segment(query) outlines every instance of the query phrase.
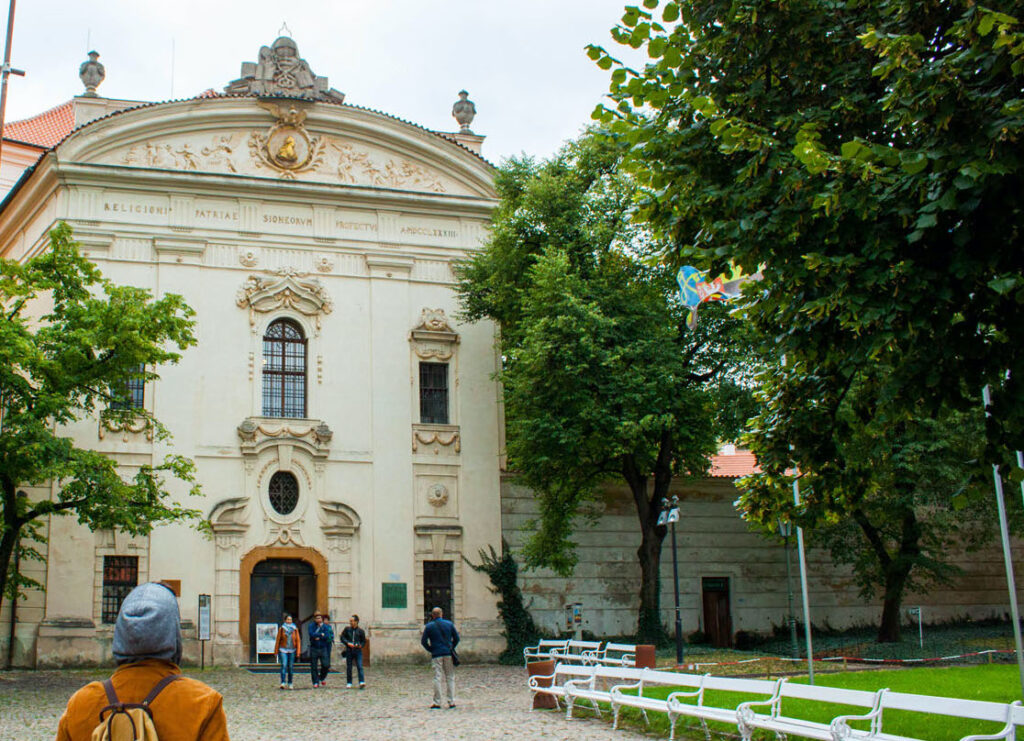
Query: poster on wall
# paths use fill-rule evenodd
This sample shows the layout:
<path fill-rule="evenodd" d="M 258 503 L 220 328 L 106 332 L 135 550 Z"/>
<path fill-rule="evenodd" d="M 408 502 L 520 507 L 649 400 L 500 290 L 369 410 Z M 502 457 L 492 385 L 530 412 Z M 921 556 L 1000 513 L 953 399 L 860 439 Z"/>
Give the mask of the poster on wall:
<path fill-rule="evenodd" d="M 274 649 L 278 627 L 276 623 L 256 623 L 256 650 L 257 654 L 274 654 Z"/>

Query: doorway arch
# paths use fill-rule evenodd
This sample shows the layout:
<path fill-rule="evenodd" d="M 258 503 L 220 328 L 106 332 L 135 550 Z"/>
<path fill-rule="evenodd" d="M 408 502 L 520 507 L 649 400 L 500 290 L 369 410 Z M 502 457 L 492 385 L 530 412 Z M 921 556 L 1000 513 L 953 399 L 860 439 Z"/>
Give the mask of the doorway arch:
<path fill-rule="evenodd" d="M 296 560 L 304 562 L 312 567 L 316 582 L 316 610 L 326 610 L 328 603 L 328 567 L 326 558 L 313 548 L 294 546 L 261 546 L 254 548 L 244 555 L 241 561 L 239 573 L 239 633 L 243 646 L 244 655 L 251 655 L 252 648 L 250 641 L 251 589 L 253 571 L 257 564 L 267 560 Z"/>

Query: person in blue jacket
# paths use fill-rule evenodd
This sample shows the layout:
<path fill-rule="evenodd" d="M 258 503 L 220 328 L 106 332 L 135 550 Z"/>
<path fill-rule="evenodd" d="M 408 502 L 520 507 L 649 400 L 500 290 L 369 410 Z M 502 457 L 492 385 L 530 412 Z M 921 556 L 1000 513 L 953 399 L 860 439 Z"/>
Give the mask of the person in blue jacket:
<path fill-rule="evenodd" d="M 313 687 L 318 688 L 322 685 L 321 672 L 326 673 L 324 666 L 328 651 L 329 641 L 333 632 L 329 627 L 324 625 L 322 614 L 318 612 L 314 614 L 314 622 L 308 628 L 309 644 L 309 662 Z"/>
<path fill-rule="evenodd" d="M 446 689 L 447 703 L 448 708 L 455 708 L 454 689 L 454 671 L 456 656 L 455 649 L 459 641 L 459 635 L 453 623 L 443 618 L 443 610 L 439 607 L 434 607 L 431 612 L 432 619 L 425 625 L 420 644 L 431 653 L 433 673 L 433 703 L 431 709 L 441 709 L 442 689 Z"/>
<path fill-rule="evenodd" d="M 320 674 L 320 680 L 321 686 L 325 686 L 327 677 L 330 670 L 332 658 L 332 650 L 335 639 L 334 630 L 328 615 L 323 614 L 323 626 L 326 632 L 326 650 L 321 659 L 322 663 Z"/>

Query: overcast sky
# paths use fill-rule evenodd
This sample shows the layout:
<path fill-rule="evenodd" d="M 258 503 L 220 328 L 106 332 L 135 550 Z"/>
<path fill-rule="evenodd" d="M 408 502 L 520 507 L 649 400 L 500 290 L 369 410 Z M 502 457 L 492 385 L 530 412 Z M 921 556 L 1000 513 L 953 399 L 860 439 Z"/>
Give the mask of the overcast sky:
<path fill-rule="evenodd" d="M 91 47 L 99 52 L 107 77 L 98 92 L 105 97 L 150 100 L 192 97 L 211 87 L 219 91 L 239 74 L 242 61 L 256 61 L 260 45 L 270 45 L 284 22 L 316 75 L 328 76 L 330 85 L 346 94 L 346 102 L 381 110 L 436 130 L 458 129 L 449 112 L 460 88 L 467 89 L 478 110 L 473 131 L 486 136 L 483 154 L 493 161 L 522 152 L 547 157 L 590 121 L 590 113 L 607 90 L 609 73 L 599 69 L 584 53 L 587 42 L 612 46 L 609 30 L 621 16 L 626 0 L 339 0 L 312 2 L 305 0 L 226 2 L 221 0 L 157 2 L 149 0 L 23 1 L 17 6 L 11 66 L 27 71 L 27 77 L 11 77 L 8 93 L 7 121 L 19 120 L 59 104 L 83 91 L 77 69 Z M 0 3 L 1 28 L 8 4 Z M 174 54 L 172 94 L 172 41 Z"/>

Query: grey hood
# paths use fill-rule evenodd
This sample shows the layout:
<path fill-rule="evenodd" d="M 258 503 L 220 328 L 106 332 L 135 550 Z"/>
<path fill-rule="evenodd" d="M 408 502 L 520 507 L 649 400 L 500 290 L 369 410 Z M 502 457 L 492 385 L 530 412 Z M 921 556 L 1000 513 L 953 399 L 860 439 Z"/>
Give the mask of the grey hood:
<path fill-rule="evenodd" d="M 113 654 L 117 665 L 148 659 L 161 659 L 180 665 L 182 653 L 182 644 L 178 603 L 174 593 L 165 585 L 150 582 L 136 587 L 124 599 L 115 624 L 113 643 Z"/>

